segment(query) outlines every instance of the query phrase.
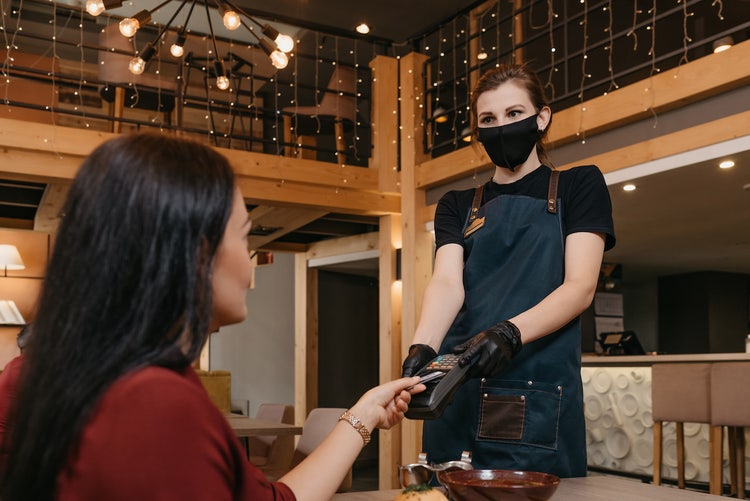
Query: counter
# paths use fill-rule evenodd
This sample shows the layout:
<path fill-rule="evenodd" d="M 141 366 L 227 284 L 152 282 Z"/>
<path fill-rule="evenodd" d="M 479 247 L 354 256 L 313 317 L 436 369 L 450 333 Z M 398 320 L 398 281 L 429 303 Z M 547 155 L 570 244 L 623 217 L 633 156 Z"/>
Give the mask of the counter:
<path fill-rule="evenodd" d="M 620 472 L 637 474 L 649 477 L 653 476 L 653 421 L 651 413 L 651 367 L 654 363 L 750 361 L 750 353 L 722 353 L 717 354 L 621 356 L 583 356 L 581 373 L 584 389 L 584 410 L 587 431 L 586 436 L 589 467 Z M 684 427 L 685 434 L 686 478 L 688 482 L 709 482 L 709 424 L 686 423 Z M 665 423 L 662 474 L 664 478 L 677 479 L 676 435 L 674 423 Z M 729 483 L 728 461 L 725 447 L 724 472 L 724 482 Z M 749 447 L 745 456 L 750 457 Z"/>
<path fill-rule="evenodd" d="M 688 501 L 715 500 L 724 499 L 720 496 L 716 496 L 689 490 L 680 490 L 676 488 L 667 486 L 656 486 L 635 480 L 609 476 L 598 475 L 580 478 L 563 479 L 556 492 L 552 497 L 552 501 L 590 501 L 594 500 L 609 501 L 613 500 L 624 501 Z M 383 491 L 359 492 L 338 494 L 333 497 L 331 501 L 392 501 L 400 490 L 387 490 Z"/>

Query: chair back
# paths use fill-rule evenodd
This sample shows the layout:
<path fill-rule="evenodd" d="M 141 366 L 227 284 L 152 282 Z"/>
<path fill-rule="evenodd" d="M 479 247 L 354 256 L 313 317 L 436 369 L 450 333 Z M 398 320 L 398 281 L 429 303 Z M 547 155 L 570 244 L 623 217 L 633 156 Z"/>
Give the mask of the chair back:
<path fill-rule="evenodd" d="M 750 377 L 750 362 L 719 362 L 711 365 L 711 423 L 716 426 L 732 426 L 745 427 L 750 426 Z"/>
<path fill-rule="evenodd" d="M 354 95 L 356 88 L 356 73 L 354 68 L 337 65 L 329 81 L 327 90 L 324 93 L 318 108 L 318 115 L 329 115 L 334 117 L 352 122 L 356 121 L 356 99 Z"/>
<path fill-rule="evenodd" d="M 280 475 L 289 469 L 293 454 L 294 446 L 294 436 L 290 435 L 278 436 L 272 435 L 268 436 L 247 436 L 249 456 L 250 461 L 266 473 L 273 473 Z M 294 424 L 294 406 L 276 403 L 263 403 L 259 407 L 254 418 L 288 424 Z"/>
<path fill-rule="evenodd" d="M 231 411 L 231 372 L 224 370 L 217 370 L 211 371 L 197 370 L 196 372 L 210 398 L 216 406 L 222 413 L 229 414 Z"/>
<path fill-rule="evenodd" d="M 337 423 L 340 416 L 347 409 L 341 408 L 316 408 L 310 412 L 303 426 L 303 432 L 300 438 L 291 463 L 292 468 L 298 464 L 308 456 L 323 440 L 328 435 L 329 435 Z M 352 472 L 351 468 L 339 487 L 337 492 L 344 492 L 350 489 L 352 484 Z"/>
<path fill-rule="evenodd" d="M 693 423 L 709 423 L 711 419 L 710 397 L 711 393 L 711 364 L 705 363 L 661 363 L 652 365 L 652 416 L 655 421 L 686 422 Z"/>
<path fill-rule="evenodd" d="M 284 110 L 302 116 L 308 116 L 329 117 L 354 123 L 357 115 L 355 94 L 356 88 L 356 69 L 346 66 L 336 65 L 321 99 L 317 106 L 293 106 L 285 107 Z"/>

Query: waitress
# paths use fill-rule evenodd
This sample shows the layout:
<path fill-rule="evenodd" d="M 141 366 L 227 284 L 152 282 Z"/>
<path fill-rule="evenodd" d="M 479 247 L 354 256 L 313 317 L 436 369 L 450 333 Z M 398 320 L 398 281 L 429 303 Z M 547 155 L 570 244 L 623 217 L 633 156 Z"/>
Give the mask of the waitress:
<path fill-rule="evenodd" d="M 564 477 L 585 476 L 587 466 L 581 378 L 581 341 L 579 316 L 593 300 L 604 251 L 615 246 L 610 197 L 602 175 L 597 166 L 583 166 L 560 172 L 544 164 L 546 156 L 541 142 L 553 119 L 539 79 L 527 66 L 509 65 L 492 69 L 477 82 L 471 100 L 473 131 L 496 167 L 493 177 L 479 188 L 445 193 L 438 204 L 435 216 L 436 254 L 433 275 L 426 289 L 420 319 L 402 373 L 411 376 L 439 353 L 462 353 L 462 363 L 475 359 L 470 374 L 474 377 L 461 387 L 441 417 L 424 423 L 423 448 L 431 462 L 457 460 L 465 450 L 472 452 L 474 468 L 538 470 Z"/>

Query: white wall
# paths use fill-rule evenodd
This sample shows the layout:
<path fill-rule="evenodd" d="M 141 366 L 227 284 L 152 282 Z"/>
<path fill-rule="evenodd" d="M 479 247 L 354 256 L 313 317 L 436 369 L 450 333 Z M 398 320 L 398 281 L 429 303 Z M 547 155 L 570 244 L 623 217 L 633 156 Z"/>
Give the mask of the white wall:
<path fill-rule="evenodd" d="M 264 402 L 294 404 L 294 254 L 274 252 L 274 264 L 258 267 L 255 271 L 255 288 L 248 290 L 246 300 L 248 307 L 248 316 L 243 323 L 225 327 L 212 336 L 210 343 L 210 370 L 229 370 L 232 374 L 232 400 L 249 400 L 249 414 L 254 415 L 259 405 Z"/>

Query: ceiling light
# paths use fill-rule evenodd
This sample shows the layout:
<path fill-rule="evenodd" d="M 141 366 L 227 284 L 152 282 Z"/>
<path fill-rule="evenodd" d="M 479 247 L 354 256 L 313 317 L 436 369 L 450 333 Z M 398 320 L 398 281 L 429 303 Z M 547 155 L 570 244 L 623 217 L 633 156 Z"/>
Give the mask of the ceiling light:
<path fill-rule="evenodd" d="M 184 53 L 185 34 L 194 6 L 202 4 L 205 8 L 207 21 L 213 46 L 214 69 L 216 69 L 217 87 L 221 89 L 229 88 L 229 77 L 224 70 L 223 60 L 219 53 L 213 28 L 208 3 L 197 0 L 166 0 L 150 10 L 142 10 L 133 16 L 123 19 L 119 24 L 120 34 L 131 39 L 142 26 L 150 21 L 153 13 L 172 1 L 181 3 L 166 24 L 162 25 L 154 39 L 146 45 L 139 55 L 133 58 L 129 64 L 130 71 L 135 74 L 141 74 L 160 45 L 160 41 L 185 5 L 190 3 L 190 9 L 184 24 L 180 27 L 175 41 L 170 47 L 170 53 L 175 57 L 182 57 Z M 286 53 L 294 49 L 294 40 L 290 36 L 282 34 L 268 24 L 261 24 L 254 18 L 228 0 L 215 0 L 220 15 L 226 28 L 233 31 L 243 26 L 256 38 L 260 47 L 269 57 L 274 67 L 281 69 L 286 67 L 289 59 Z M 92 16 L 97 16 L 109 8 L 122 6 L 123 0 L 86 0 L 86 9 Z M 262 37 L 246 23 L 243 17 L 260 27 L 263 35 Z M 221 72 L 217 69 L 221 66 Z"/>
<path fill-rule="evenodd" d="M 87 12 L 93 16 L 98 16 L 103 12 L 108 9 L 121 7 L 123 2 L 122 0 L 86 0 L 86 8 Z"/>
<path fill-rule="evenodd" d="M 713 42 L 713 52 L 718 53 L 728 49 L 734 44 L 734 39 L 730 36 L 725 36 Z"/>
<path fill-rule="evenodd" d="M 433 113 L 433 118 L 436 123 L 444 123 L 448 121 L 448 117 L 447 112 L 443 107 L 439 106 L 437 107 L 436 107 Z"/>
<path fill-rule="evenodd" d="M 636 186 L 633 184 L 625 184 L 622 189 L 625 191 L 632 191 L 636 190 Z"/>
<path fill-rule="evenodd" d="M 476 56 L 478 60 L 484 60 L 488 58 L 488 53 L 484 51 L 480 51 Z"/>
<path fill-rule="evenodd" d="M 135 75 L 139 75 L 143 73 L 147 64 L 153 56 L 155 54 L 156 50 L 152 43 L 149 42 L 144 48 L 139 55 L 130 60 L 129 66 L 129 70 Z"/>
<path fill-rule="evenodd" d="M 361 23 L 356 27 L 356 31 L 361 34 L 368 34 L 370 31 L 370 27 L 365 23 Z"/>
<path fill-rule="evenodd" d="M 725 160 L 720 163 L 719 166 L 722 169 L 728 169 L 734 167 L 735 163 L 731 160 Z"/>

